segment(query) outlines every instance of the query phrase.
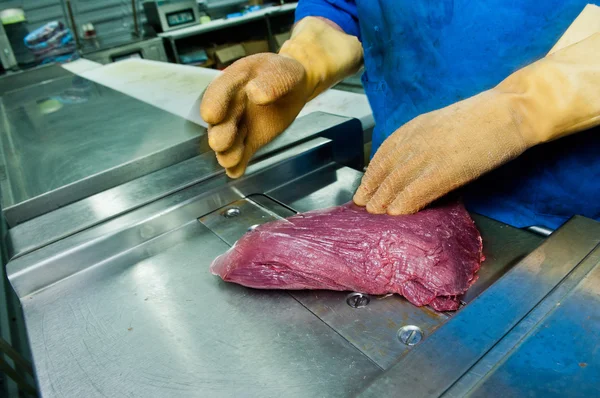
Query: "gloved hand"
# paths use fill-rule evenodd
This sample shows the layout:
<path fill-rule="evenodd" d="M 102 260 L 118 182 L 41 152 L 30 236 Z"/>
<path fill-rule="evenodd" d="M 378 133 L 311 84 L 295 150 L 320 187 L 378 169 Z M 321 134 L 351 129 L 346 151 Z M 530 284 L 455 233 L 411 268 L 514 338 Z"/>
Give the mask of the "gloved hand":
<path fill-rule="evenodd" d="M 243 174 L 251 157 L 258 149 L 278 136 L 293 122 L 305 103 L 345 77 L 357 72 L 362 62 L 362 47 L 357 38 L 344 33 L 330 23 L 318 18 L 309 17 L 303 19 L 295 26 L 290 39 L 282 47 L 278 55 L 268 53 L 252 55 L 234 63 L 210 84 L 205 93 L 200 108 L 202 118 L 209 124 L 208 137 L 210 146 L 217 154 L 217 159 L 230 177 L 237 178 Z"/>
<path fill-rule="evenodd" d="M 373 158 L 354 197 L 355 204 L 366 206 L 371 213 L 406 214 L 416 212 L 441 196 L 514 158 L 532 146 L 559 138 L 600 124 L 600 34 L 594 34 L 586 39 L 556 52 L 514 73 L 494 88 L 445 108 L 419 116 L 401 127 L 384 142 Z"/>
<path fill-rule="evenodd" d="M 232 65 L 208 86 L 201 104 L 201 116 L 209 124 L 208 135 L 209 145 L 216 153 L 219 164 L 225 168 L 228 175 L 234 178 L 241 176 L 244 172 L 251 156 L 262 146 L 269 142 L 289 126 L 305 104 L 309 97 L 306 72 L 303 66 L 296 60 L 279 55 L 265 53 L 250 56 L 240 60 Z"/>

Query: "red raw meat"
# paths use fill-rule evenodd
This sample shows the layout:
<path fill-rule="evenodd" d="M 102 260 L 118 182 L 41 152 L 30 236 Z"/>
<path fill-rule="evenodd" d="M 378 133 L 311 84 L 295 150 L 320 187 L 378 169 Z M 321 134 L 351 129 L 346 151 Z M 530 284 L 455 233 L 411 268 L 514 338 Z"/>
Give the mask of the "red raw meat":
<path fill-rule="evenodd" d="M 346 290 L 378 295 L 398 292 L 416 306 L 428 305 L 438 311 L 455 310 L 460 306 L 457 296 L 463 294 L 476 279 L 476 274 L 483 259 L 481 236 L 463 205 L 457 203 L 427 209 L 413 215 L 402 216 L 374 215 L 367 213 L 365 209 L 350 203 L 342 206 L 299 214 L 284 220 L 279 220 L 262 225 L 245 235 L 228 251 L 213 261 L 211 272 L 226 281 L 260 289 L 313 289 Z"/>

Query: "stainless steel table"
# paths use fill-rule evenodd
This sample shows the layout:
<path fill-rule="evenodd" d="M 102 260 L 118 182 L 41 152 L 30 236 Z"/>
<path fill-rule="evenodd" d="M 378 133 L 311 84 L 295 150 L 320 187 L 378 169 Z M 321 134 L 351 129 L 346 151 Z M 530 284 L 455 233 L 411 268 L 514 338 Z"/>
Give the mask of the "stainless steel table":
<path fill-rule="evenodd" d="M 258 291 L 223 282 L 208 272 L 210 261 L 225 251 L 253 225 L 307 210 L 349 202 L 363 174 L 357 168 L 362 149 L 351 143 L 363 136 L 358 122 L 321 113 L 296 123 L 281 140 L 264 149 L 241 179 L 229 180 L 208 152 L 118 186 L 119 192 L 108 190 L 72 203 L 68 213 L 51 212 L 8 231 L 13 250 L 6 272 L 22 303 L 41 396 L 262 396 L 412 396 L 515 395 L 528 391 L 544 394 L 594 391 L 600 362 L 595 345 L 598 340 L 597 285 L 600 223 L 578 217 L 546 239 L 474 214 L 484 240 L 485 260 L 477 282 L 462 299 L 464 306 L 456 313 L 441 313 L 413 306 L 399 296 L 371 297 L 368 305 L 357 309 L 348 304 L 348 292 L 303 291 L 297 292 Z M 86 218 L 90 207 L 101 198 L 123 197 L 130 204 Z M 60 218 L 66 219 L 55 232 L 50 228 Z M 401 332 L 407 327 L 412 331 L 408 339 Z M 237 217 L 224 217 L 234 207 Z"/>

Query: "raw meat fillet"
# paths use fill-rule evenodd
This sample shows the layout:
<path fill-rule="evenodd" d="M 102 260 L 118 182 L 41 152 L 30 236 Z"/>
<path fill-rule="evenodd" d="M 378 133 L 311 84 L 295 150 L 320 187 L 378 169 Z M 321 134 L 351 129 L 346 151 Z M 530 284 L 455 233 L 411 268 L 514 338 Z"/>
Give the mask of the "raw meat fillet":
<path fill-rule="evenodd" d="M 245 235 L 228 251 L 213 261 L 211 272 L 226 281 L 260 289 L 313 289 L 346 290 L 378 295 L 398 292 L 416 306 L 428 305 L 438 311 L 455 310 L 460 305 L 457 296 L 465 292 L 474 281 L 482 259 L 482 239 L 464 206 L 457 203 L 427 209 L 413 215 L 402 216 L 374 215 L 367 213 L 365 209 L 350 203 L 342 206 L 299 214 L 284 220 L 279 220 L 262 225 Z"/>

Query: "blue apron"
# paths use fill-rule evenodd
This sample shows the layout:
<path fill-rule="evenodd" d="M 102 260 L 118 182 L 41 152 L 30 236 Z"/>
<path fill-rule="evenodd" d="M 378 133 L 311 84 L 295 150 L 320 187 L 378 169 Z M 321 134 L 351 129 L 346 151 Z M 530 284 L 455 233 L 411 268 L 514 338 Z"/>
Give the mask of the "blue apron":
<path fill-rule="evenodd" d="M 544 56 L 586 5 L 587 0 L 512 0 L 469 1 L 465 0 L 431 0 L 419 1 L 397 0 L 357 0 L 356 5 L 366 71 L 363 76 L 363 83 L 373 111 L 376 124 L 373 136 L 373 151 L 400 126 L 420 114 L 441 108 L 493 87 L 514 71 Z M 600 132 L 588 131 L 531 149 L 520 157 L 474 182 L 464 190 L 465 203 L 470 210 L 518 227 L 541 225 L 556 228 L 575 213 L 598 219 L 600 214 Z"/>

